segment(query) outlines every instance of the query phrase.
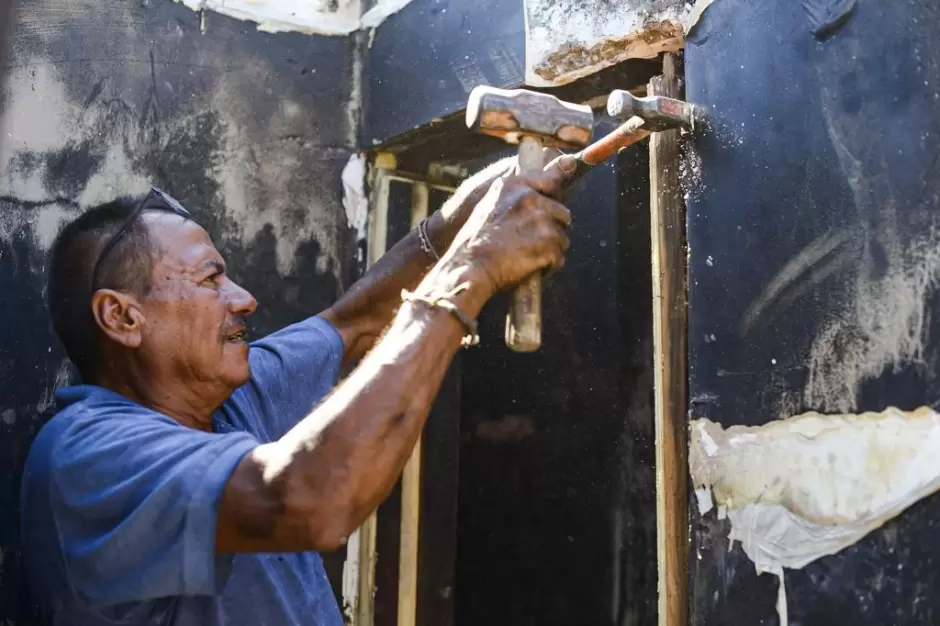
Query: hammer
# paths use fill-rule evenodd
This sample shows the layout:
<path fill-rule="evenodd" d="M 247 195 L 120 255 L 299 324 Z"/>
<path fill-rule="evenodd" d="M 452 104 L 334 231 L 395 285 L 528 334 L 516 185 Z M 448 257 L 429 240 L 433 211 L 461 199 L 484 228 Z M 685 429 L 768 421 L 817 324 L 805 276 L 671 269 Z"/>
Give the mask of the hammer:
<path fill-rule="evenodd" d="M 615 119 L 626 121 L 633 117 L 638 117 L 644 120 L 644 129 L 653 132 L 678 128 L 693 130 L 695 120 L 698 115 L 698 109 L 690 103 L 680 100 L 663 96 L 636 97 L 626 90 L 615 90 L 608 96 L 607 107 L 608 115 Z"/>
<path fill-rule="evenodd" d="M 572 186 L 577 179 L 597 165 L 626 148 L 648 137 L 651 133 L 678 128 L 693 130 L 695 118 L 699 116 L 699 110 L 687 102 L 663 96 L 652 96 L 639 98 L 626 91 L 614 90 L 608 98 L 607 106 L 608 116 L 625 122 L 615 130 L 574 155 L 576 167 L 568 176 L 565 183 L 567 187 Z"/>
<path fill-rule="evenodd" d="M 521 174 L 542 171 L 544 166 L 542 151 L 543 146 L 571 149 L 580 149 L 590 142 L 594 119 L 593 112 L 589 106 L 565 102 L 551 95 L 523 90 L 506 90 L 485 86 L 478 86 L 470 93 L 466 114 L 466 125 L 473 131 L 500 138 L 511 144 L 518 144 L 518 169 Z M 542 308 L 541 275 L 536 272 L 516 288 L 512 295 L 506 322 L 505 343 L 511 349 L 518 352 L 533 352 L 541 347 Z"/>

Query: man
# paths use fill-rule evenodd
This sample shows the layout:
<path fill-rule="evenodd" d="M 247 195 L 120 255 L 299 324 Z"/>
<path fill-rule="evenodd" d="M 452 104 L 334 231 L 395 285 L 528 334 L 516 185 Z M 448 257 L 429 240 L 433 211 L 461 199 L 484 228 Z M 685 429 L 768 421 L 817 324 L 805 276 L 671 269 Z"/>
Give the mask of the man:
<path fill-rule="evenodd" d="M 225 264 L 208 235 L 173 198 L 156 189 L 137 201 L 120 200 L 90 210 L 65 227 L 53 245 L 48 296 L 53 324 L 85 384 L 58 392 L 59 413 L 40 431 L 30 451 L 22 489 L 23 538 L 34 589 L 50 623 L 82 626 L 155 624 L 336 625 L 343 623 L 316 551 L 337 549 L 390 492 L 415 443 L 443 377 L 462 340 L 474 337 L 476 317 L 488 299 L 534 272 L 562 267 L 570 215 L 558 200 L 565 169 L 556 163 L 534 177 L 507 176 L 512 163 L 503 161 L 474 176 L 416 232 L 406 236 L 330 309 L 249 345 L 245 341 L 245 319 L 256 309 L 255 299 L 227 276 Z M 342 364 L 360 364 L 334 389 Z"/>

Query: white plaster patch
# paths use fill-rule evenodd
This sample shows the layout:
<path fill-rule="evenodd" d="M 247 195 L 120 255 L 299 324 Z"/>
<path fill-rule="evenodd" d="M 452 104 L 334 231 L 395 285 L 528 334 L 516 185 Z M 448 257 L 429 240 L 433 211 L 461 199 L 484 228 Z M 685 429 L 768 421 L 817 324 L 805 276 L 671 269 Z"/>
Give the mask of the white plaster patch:
<path fill-rule="evenodd" d="M 918 501 L 940 490 L 940 415 L 927 407 L 908 412 L 891 407 L 880 413 L 825 415 L 810 413 L 756 427 L 734 426 L 726 429 L 706 419 L 695 420 L 691 432 L 689 459 L 691 477 L 698 498 L 700 490 L 709 490 L 720 509 L 724 508 L 731 523 L 730 540 L 740 542 L 744 551 L 754 563 L 758 573 L 772 573 L 781 577 L 781 595 L 777 605 L 785 625 L 786 599 L 783 584 L 783 568 L 796 569 L 852 545 Z"/>
<path fill-rule="evenodd" d="M 358 153 L 350 156 L 349 160 L 344 168 L 342 174 L 343 192 L 343 203 L 348 224 L 357 232 L 359 237 L 364 237 L 368 218 L 368 200 L 365 190 L 365 160 L 364 155 Z"/>
<path fill-rule="evenodd" d="M 377 28 L 389 17 L 407 6 L 413 0 L 380 0 L 363 15 L 360 0 L 341 0 L 333 6 L 325 0 L 174 0 L 195 11 L 210 10 L 236 19 L 257 23 L 260 31 L 273 33 L 284 32 L 296 32 L 313 35 L 332 36 L 346 36 L 361 30 L 369 30 Z"/>
<path fill-rule="evenodd" d="M 684 45 L 684 23 L 691 10 L 684 0 L 624 0 L 612 3 L 607 0 L 525 0 L 526 40 L 525 81 L 527 85 L 539 87 L 563 85 L 628 59 L 651 59 L 663 52 L 680 50 Z"/>

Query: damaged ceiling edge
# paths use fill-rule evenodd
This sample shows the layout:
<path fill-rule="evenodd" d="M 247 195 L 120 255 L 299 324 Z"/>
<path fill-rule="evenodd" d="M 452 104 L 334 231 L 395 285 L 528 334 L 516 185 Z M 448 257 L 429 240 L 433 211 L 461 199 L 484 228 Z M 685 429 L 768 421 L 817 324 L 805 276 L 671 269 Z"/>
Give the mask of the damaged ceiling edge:
<path fill-rule="evenodd" d="M 681 50 L 685 46 L 681 25 L 670 22 L 657 23 L 655 29 L 640 33 L 632 33 L 626 37 L 606 39 L 587 49 L 577 45 L 569 45 L 557 51 L 536 66 L 527 66 L 525 81 L 527 85 L 535 87 L 553 87 L 565 85 L 622 62 L 633 59 L 653 59 L 663 53 Z"/>
<path fill-rule="evenodd" d="M 704 418 L 691 421 L 689 470 L 702 516 L 717 506 L 718 518 L 730 520 L 730 542 L 738 542 L 759 573 L 775 573 L 781 580 L 777 607 L 782 624 L 786 624 L 786 597 L 783 582 L 784 569 L 799 569 L 824 556 L 835 554 L 852 545 L 917 502 L 940 490 L 940 415 L 926 406 L 910 412 L 891 407 L 880 413 L 829 415 L 809 413 L 755 427 L 733 426 L 727 429 Z"/>
<path fill-rule="evenodd" d="M 192 10 L 198 12 L 209 10 L 235 19 L 256 23 L 259 31 L 271 33 L 288 32 L 327 36 L 346 36 L 362 30 L 372 30 L 381 25 L 384 21 L 410 4 L 413 0 L 380 0 L 363 15 L 360 10 L 361 4 L 357 0 L 340 2 L 336 10 L 323 9 L 322 3 L 311 0 L 304 2 L 293 0 L 174 0 Z"/>
<path fill-rule="evenodd" d="M 526 40 L 525 84 L 534 87 L 558 87 L 575 81 L 622 62 L 634 59 L 653 59 L 665 52 L 676 52 L 684 48 L 686 36 L 691 32 L 713 0 L 677 0 L 666 8 L 654 10 L 646 6 L 650 2 L 638 1 L 636 6 L 625 10 L 618 4 L 611 20 L 598 19 L 599 7 L 592 3 L 551 0 L 524 0 L 526 4 L 525 24 Z"/>

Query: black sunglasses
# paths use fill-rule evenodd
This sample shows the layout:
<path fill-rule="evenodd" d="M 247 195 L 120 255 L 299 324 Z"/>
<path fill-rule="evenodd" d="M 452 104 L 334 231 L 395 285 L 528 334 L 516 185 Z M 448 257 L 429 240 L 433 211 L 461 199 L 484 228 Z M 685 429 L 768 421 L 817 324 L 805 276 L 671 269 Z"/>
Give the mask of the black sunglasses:
<path fill-rule="evenodd" d="M 145 210 L 158 210 L 174 213 L 186 219 L 191 219 L 190 213 L 176 200 L 161 190 L 155 187 L 151 187 L 150 191 L 137 205 L 132 213 L 122 224 L 101 249 L 93 269 L 92 282 L 92 293 L 98 288 L 98 276 L 102 263 L 126 234 L 137 219 Z M 154 199 L 159 202 L 150 202 Z"/>

